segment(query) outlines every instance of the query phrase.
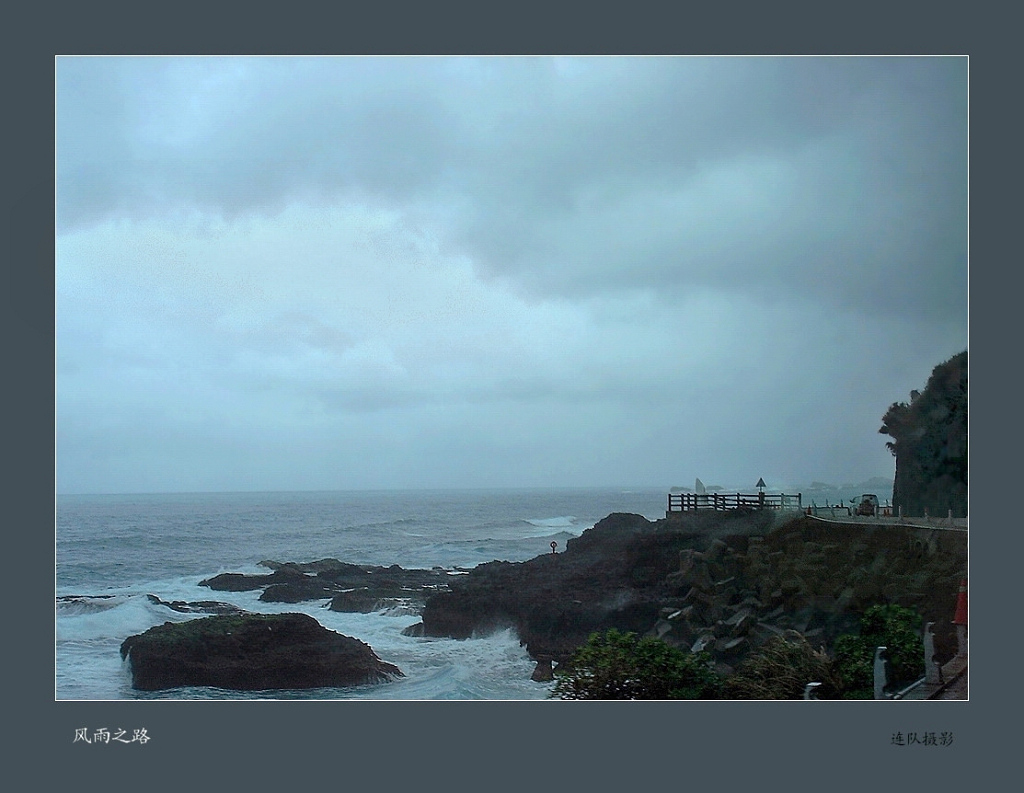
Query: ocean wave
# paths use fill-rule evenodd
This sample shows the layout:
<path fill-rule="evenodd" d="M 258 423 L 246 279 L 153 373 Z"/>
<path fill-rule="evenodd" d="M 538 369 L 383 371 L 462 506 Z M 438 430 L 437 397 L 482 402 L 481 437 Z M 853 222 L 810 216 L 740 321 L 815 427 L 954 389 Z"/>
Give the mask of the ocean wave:
<path fill-rule="evenodd" d="M 123 596 L 111 595 L 68 595 L 56 597 L 56 611 L 59 616 L 73 616 L 100 613 L 117 607 L 126 600 Z"/>
<path fill-rule="evenodd" d="M 558 516 L 549 518 L 535 519 L 527 519 L 526 522 L 534 526 L 540 527 L 553 528 L 569 527 L 574 525 L 577 519 L 575 516 Z"/>
<path fill-rule="evenodd" d="M 97 608 L 90 601 L 99 599 L 87 598 L 76 606 L 72 603 L 65 609 L 58 608 L 57 623 L 57 640 L 79 642 L 106 639 L 123 639 L 133 634 L 141 633 L 156 625 L 166 621 L 182 621 L 193 616 L 176 613 L 153 603 L 144 595 L 118 596 L 110 608 Z"/>

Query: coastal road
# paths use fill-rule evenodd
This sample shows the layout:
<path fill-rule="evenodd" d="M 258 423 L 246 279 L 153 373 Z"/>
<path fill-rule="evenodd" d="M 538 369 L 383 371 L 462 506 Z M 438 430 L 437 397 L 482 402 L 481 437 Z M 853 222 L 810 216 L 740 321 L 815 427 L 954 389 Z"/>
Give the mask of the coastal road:
<path fill-rule="evenodd" d="M 911 528 L 968 532 L 967 518 L 944 519 L 932 518 L 908 518 L 864 516 L 839 516 L 807 515 L 809 517 L 822 522 L 852 525 L 877 526 L 899 526 Z"/>

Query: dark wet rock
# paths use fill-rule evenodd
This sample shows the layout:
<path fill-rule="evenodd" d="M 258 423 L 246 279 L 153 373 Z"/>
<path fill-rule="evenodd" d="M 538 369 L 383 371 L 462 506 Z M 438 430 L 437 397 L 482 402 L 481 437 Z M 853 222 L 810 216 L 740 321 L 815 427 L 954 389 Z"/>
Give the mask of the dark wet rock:
<path fill-rule="evenodd" d="M 296 603 L 332 597 L 337 590 L 336 587 L 318 580 L 303 576 L 291 581 L 274 583 L 267 586 L 259 597 L 261 602 Z"/>
<path fill-rule="evenodd" d="M 338 611 L 373 611 L 378 603 L 383 607 L 405 603 L 420 608 L 428 595 L 447 588 L 449 574 L 442 569 L 404 569 L 396 564 L 388 567 L 345 563 L 331 557 L 308 563 L 262 561 L 260 565 L 273 570 L 269 575 L 247 575 L 235 573 L 223 573 L 200 582 L 201 586 L 223 591 L 244 591 L 263 590 L 259 598 L 262 602 L 293 603 L 331 599 L 330 609 Z"/>
<path fill-rule="evenodd" d="M 347 591 L 334 596 L 329 605 L 330 610 L 340 612 L 369 613 L 408 604 L 415 609 L 417 605 L 421 606 L 425 599 L 421 597 L 415 598 L 417 602 L 413 603 L 414 598 L 418 593 L 411 591 L 407 592 L 390 588 L 375 588 L 365 587 L 357 590 Z"/>
<path fill-rule="evenodd" d="M 546 657 L 538 660 L 534 671 L 531 676 L 531 679 L 536 682 L 549 682 L 553 680 L 554 676 L 552 663 L 552 659 Z"/>
<path fill-rule="evenodd" d="M 204 586 L 217 591 L 249 591 L 262 588 L 274 582 L 273 576 L 257 576 L 234 573 L 223 573 L 199 582 L 199 586 Z"/>
<path fill-rule="evenodd" d="M 304 563 L 287 562 L 283 563 L 270 560 L 263 560 L 258 564 L 275 572 L 281 571 L 303 575 L 309 573 L 317 574 L 322 573 L 338 573 L 361 576 L 366 573 L 366 567 L 340 561 L 334 558 L 325 558 L 314 562 Z"/>
<path fill-rule="evenodd" d="M 208 686 L 239 690 L 298 689 L 347 686 L 387 682 L 403 675 L 397 667 L 380 659 L 366 643 L 324 628 L 313 618 L 303 614 L 245 615 L 215 616 L 178 623 L 168 622 L 125 640 L 121 646 L 121 656 L 129 661 L 134 687 L 141 690 L 155 690 L 188 686 Z"/>
<path fill-rule="evenodd" d="M 197 613 L 219 615 L 245 613 L 245 610 L 232 604 L 215 601 L 165 601 L 153 594 L 148 594 L 147 598 L 154 604 L 163 606 L 180 613 Z"/>

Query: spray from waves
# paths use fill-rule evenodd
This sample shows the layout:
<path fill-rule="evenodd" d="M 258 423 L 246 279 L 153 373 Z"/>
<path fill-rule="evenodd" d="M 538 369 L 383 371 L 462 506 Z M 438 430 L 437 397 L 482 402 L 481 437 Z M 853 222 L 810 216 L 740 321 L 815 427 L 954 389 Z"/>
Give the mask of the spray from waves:
<path fill-rule="evenodd" d="M 542 536 L 556 532 L 578 536 L 594 525 L 588 523 L 584 525 L 580 524 L 575 516 L 560 516 L 551 518 L 535 519 L 527 519 L 525 522 L 537 530 L 525 536 Z"/>
<path fill-rule="evenodd" d="M 314 617 L 326 628 L 367 642 L 382 660 L 397 664 L 405 676 L 379 685 L 304 691 L 239 692 L 202 687 L 156 692 L 137 692 L 131 688 L 130 677 L 117 651 L 124 638 L 164 622 L 197 619 L 205 615 L 175 613 L 141 595 L 124 598 L 117 606 L 88 614 L 60 617 L 58 645 L 73 653 L 77 663 L 59 665 L 56 683 L 58 699 L 358 699 L 415 700 L 500 700 L 547 699 L 550 686 L 529 680 L 534 665 L 512 629 L 466 640 L 405 636 L 402 631 L 417 620 L 417 615 L 396 608 L 368 614 L 333 612 L 316 602 L 293 604 L 259 602 L 255 593 L 231 593 L 255 611 L 266 613 L 301 612 Z"/>
<path fill-rule="evenodd" d="M 153 602 L 147 595 L 138 594 L 113 598 L 113 605 L 107 608 L 97 608 L 89 604 L 84 606 L 72 605 L 67 608 L 57 607 L 56 631 L 58 641 L 80 642 L 113 639 L 122 640 L 130 635 L 143 632 L 156 625 L 169 621 L 183 621 L 195 616 L 177 612 Z"/>
<path fill-rule="evenodd" d="M 64 595 L 56 598 L 56 616 L 75 616 L 100 613 L 117 607 L 125 601 L 125 596 L 109 595 L 90 596 L 86 595 Z"/>
<path fill-rule="evenodd" d="M 529 680 L 535 664 L 520 645 L 514 630 L 506 629 L 489 635 L 465 640 L 418 638 L 405 638 L 404 646 L 389 648 L 389 654 L 407 676 L 383 686 L 353 692 L 352 697 L 397 700 L 504 700 L 547 699 L 551 686 Z"/>
<path fill-rule="evenodd" d="M 418 621 L 418 615 L 392 610 L 366 614 L 339 613 L 321 609 L 308 609 L 309 613 L 329 629 L 358 638 L 368 643 L 381 658 L 398 666 L 405 676 L 388 684 L 346 692 L 344 698 L 429 700 L 520 699 L 546 699 L 551 687 L 530 680 L 535 665 L 513 629 L 505 629 L 483 636 L 462 640 L 439 637 L 418 637 L 404 635 L 401 631 Z"/>

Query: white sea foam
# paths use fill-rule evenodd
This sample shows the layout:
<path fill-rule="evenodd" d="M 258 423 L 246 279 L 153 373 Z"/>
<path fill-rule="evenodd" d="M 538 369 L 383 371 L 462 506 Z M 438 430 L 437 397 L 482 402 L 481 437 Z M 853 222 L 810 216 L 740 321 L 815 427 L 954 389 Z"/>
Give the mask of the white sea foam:
<path fill-rule="evenodd" d="M 92 641 L 110 639 L 122 640 L 133 633 L 140 633 L 162 622 L 189 618 L 157 606 L 143 596 L 132 596 L 124 598 L 113 608 L 76 614 L 58 614 L 56 629 L 58 641 Z M 167 610 L 166 616 L 160 613 Z"/>

